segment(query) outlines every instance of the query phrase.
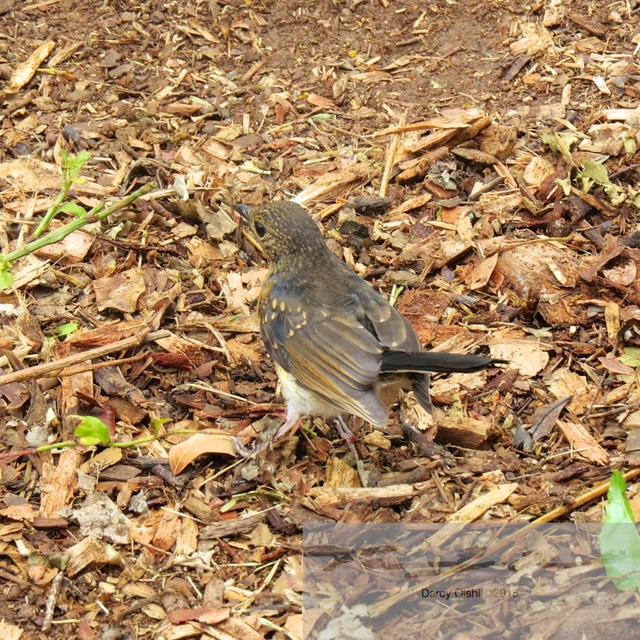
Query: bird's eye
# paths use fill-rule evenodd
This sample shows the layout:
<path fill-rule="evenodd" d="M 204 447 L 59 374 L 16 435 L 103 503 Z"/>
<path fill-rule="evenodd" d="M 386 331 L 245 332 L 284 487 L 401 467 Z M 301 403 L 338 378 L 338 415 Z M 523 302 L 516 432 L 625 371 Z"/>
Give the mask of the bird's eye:
<path fill-rule="evenodd" d="M 254 225 L 255 231 L 259 238 L 263 238 L 266 234 L 267 232 L 267 228 L 260 222 L 255 222 Z"/>

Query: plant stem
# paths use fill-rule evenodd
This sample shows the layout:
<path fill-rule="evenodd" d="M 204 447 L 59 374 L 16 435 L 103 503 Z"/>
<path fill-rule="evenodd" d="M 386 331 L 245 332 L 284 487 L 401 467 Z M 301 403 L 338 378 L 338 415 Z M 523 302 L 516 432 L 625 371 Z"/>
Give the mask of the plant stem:
<path fill-rule="evenodd" d="M 35 451 L 39 453 L 57 449 L 64 448 L 72 446 L 76 446 L 79 444 L 75 441 L 62 441 L 64 442 L 53 443 L 48 445 L 44 445 L 36 448 Z"/>
<path fill-rule="evenodd" d="M 198 433 L 198 430 L 188 429 L 176 429 L 159 436 L 153 435 L 126 442 L 116 442 L 112 441 L 101 443 L 93 446 L 99 446 L 119 448 L 127 448 L 159 440 L 168 435 L 188 435 Z M 66 441 L 44 445 L 35 449 L 35 452 L 41 453 L 52 450 L 70 447 L 79 445 L 78 441 L 75 440 L 71 441 Z"/>
<path fill-rule="evenodd" d="M 46 235 L 30 242 L 22 247 L 11 252 L 4 256 L 3 263 L 8 265 L 17 260 L 30 254 L 44 246 L 55 243 L 60 241 L 73 232 L 89 224 L 99 221 L 124 208 L 142 196 L 148 193 L 157 187 L 156 182 L 151 182 L 106 208 L 103 204 L 99 205 L 82 216 L 78 217 L 67 224 L 46 234 Z"/>
<path fill-rule="evenodd" d="M 168 435 L 173 435 L 180 434 L 180 435 L 197 433 L 197 430 L 189 429 L 177 429 L 168 432 L 162 435 L 153 435 L 126 442 L 117 442 L 111 441 L 103 445 L 108 447 L 125 448 L 131 447 L 159 440 Z"/>
<path fill-rule="evenodd" d="M 71 180 L 65 179 L 61 189 L 54 203 L 49 208 L 33 234 L 33 238 L 37 238 L 42 234 L 58 211 L 67 196 L 72 184 Z"/>

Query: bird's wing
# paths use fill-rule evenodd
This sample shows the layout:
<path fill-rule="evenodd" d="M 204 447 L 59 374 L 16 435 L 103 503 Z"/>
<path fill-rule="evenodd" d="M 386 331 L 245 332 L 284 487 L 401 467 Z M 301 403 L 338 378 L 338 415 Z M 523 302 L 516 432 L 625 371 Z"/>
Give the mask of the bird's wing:
<path fill-rule="evenodd" d="M 265 301 L 260 310 L 262 338 L 271 357 L 286 371 L 292 374 L 298 383 L 341 412 L 358 415 L 375 424 L 385 424 L 388 412 L 373 388 L 379 377 L 383 349 L 375 336 L 352 315 L 342 314 L 333 309 L 318 307 L 305 311 L 301 305 L 273 296 Z"/>
<path fill-rule="evenodd" d="M 367 285 L 357 289 L 359 300 L 356 307 L 359 320 L 369 327 L 370 331 L 375 334 L 380 344 L 388 350 L 407 351 L 421 351 L 422 347 L 416 334 L 408 320 L 386 301 L 385 298 Z"/>

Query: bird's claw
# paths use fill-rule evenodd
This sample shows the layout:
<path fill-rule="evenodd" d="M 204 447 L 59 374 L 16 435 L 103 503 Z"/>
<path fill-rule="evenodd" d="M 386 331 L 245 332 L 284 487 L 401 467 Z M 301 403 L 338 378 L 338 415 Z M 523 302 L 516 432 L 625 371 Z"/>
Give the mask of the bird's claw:
<path fill-rule="evenodd" d="M 239 457 L 246 458 L 254 457 L 260 453 L 268 447 L 268 443 L 259 443 L 252 446 L 248 446 L 244 445 L 240 439 L 236 436 L 232 436 L 232 440 L 234 441 L 236 447 L 236 451 Z"/>

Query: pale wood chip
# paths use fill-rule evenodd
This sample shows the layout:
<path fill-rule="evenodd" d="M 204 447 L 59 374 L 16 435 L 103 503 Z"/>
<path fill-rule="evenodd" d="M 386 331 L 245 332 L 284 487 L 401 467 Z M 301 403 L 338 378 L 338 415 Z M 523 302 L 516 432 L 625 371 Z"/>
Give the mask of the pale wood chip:
<path fill-rule="evenodd" d="M 608 465 L 610 461 L 608 453 L 599 445 L 595 439 L 586 429 L 582 424 L 576 421 L 558 420 L 558 425 L 564 436 L 570 444 L 574 453 L 579 456 L 599 465 Z"/>
<path fill-rule="evenodd" d="M 399 504 L 429 489 L 430 482 L 411 484 L 404 484 L 387 487 L 364 488 L 314 487 L 310 490 L 308 496 L 321 505 L 359 503 L 385 505 Z"/>
<path fill-rule="evenodd" d="M 78 450 L 73 448 L 68 448 L 63 450 L 59 457 L 57 466 L 50 462 L 43 463 L 39 488 L 41 496 L 40 515 L 45 518 L 53 518 L 58 517 L 63 509 L 70 506 L 77 479 L 77 471 L 82 461 L 82 456 Z"/>
<path fill-rule="evenodd" d="M 341 458 L 336 457 L 332 457 L 327 463 L 325 486 L 329 488 L 340 487 L 360 487 L 361 483 L 359 479 L 358 474 L 355 469 L 346 464 Z"/>
<path fill-rule="evenodd" d="M 20 89 L 30 81 L 35 74 L 37 70 L 53 50 L 56 44 L 54 40 L 48 40 L 40 44 L 24 63 L 19 64 L 12 75 L 7 88 L 7 93 L 13 93 Z"/>
<path fill-rule="evenodd" d="M 68 561 L 65 571 L 69 577 L 73 577 L 88 567 L 92 567 L 101 566 L 108 563 L 115 564 L 120 564 L 121 560 L 119 554 L 113 547 L 94 536 L 86 536 L 79 542 L 66 550 Z"/>
<path fill-rule="evenodd" d="M 24 631 L 17 626 L 1 620 L 0 623 L 0 636 L 5 640 L 21 640 Z"/>

